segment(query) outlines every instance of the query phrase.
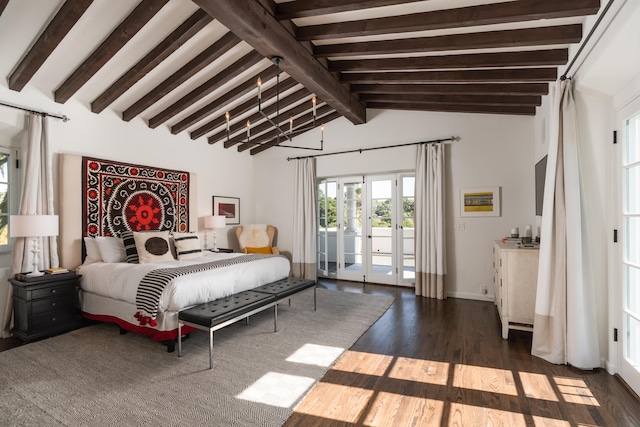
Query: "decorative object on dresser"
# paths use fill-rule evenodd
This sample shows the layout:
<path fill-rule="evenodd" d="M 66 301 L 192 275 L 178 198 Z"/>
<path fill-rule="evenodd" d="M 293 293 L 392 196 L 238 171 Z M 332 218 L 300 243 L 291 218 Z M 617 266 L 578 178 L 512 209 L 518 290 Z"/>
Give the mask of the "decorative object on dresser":
<path fill-rule="evenodd" d="M 75 329 L 82 325 L 80 314 L 77 307 L 77 290 L 79 277 L 74 271 L 56 274 L 47 274 L 37 277 L 26 277 L 24 281 L 16 278 L 10 279 L 13 289 L 14 315 L 14 327 L 11 333 L 26 342 L 48 337 Z"/>
<path fill-rule="evenodd" d="M 213 196 L 213 215 L 216 216 L 220 215 L 225 216 L 226 225 L 236 225 L 240 223 L 240 199 L 233 197 L 217 196 Z"/>
<path fill-rule="evenodd" d="M 500 187 L 477 187 L 473 188 L 460 188 L 460 217 L 477 217 L 500 216 Z"/>
<path fill-rule="evenodd" d="M 33 254 L 32 259 L 33 268 L 32 272 L 28 273 L 28 276 L 33 277 L 41 276 L 45 274 L 38 269 L 39 261 L 39 257 L 40 251 L 39 238 L 58 235 L 58 215 L 35 215 L 14 215 L 10 216 L 10 226 L 9 228 L 11 237 L 32 237 L 32 246 L 31 253 Z"/>
<path fill-rule="evenodd" d="M 536 296 L 539 250 L 535 247 L 523 247 L 519 244 L 495 240 L 493 246 L 494 262 L 493 260 L 495 302 L 502 325 L 502 338 L 508 339 L 509 329 L 532 331 L 534 316 Z"/>
<path fill-rule="evenodd" d="M 204 218 L 204 227 L 207 229 L 213 229 L 213 246 L 212 251 L 218 251 L 216 244 L 216 229 L 221 228 L 226 228 L 226 217 L 223 215 L 211 215 L 213 216 L 208 216 Z"/>

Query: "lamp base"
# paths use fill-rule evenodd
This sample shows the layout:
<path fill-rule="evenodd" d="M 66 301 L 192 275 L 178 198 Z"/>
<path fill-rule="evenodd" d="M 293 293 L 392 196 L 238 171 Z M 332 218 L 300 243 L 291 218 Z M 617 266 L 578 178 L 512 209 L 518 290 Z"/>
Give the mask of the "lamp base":
<path fill-rule="evenodd" d="M 44 274 L 44 272 L 37 270 L 35 270 L 31 272 L 27 274 L 26 273 L 26 277 L 36 277 L 43 276 Z"/>

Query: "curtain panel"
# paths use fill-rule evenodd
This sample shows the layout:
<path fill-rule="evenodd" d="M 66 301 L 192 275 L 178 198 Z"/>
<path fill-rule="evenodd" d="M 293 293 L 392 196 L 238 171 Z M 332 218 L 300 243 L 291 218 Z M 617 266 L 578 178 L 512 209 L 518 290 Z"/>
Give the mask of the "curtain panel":
<path fill-rule="evenodd" d="M 317 213 L 316 205 L 317 201 L 316 168 L 315 158 L 296 159 L 295 170 L 296 178 L 294 188 L 293 244 L 292 259 L 292 276 L 315 280 L 317 276 L 316 265 L 317 250 L 316 246 L 317 232 L 317 225 L 316 221 Z"/>
<path fill-rule="evenodd" d="M 52 159 L 49 150 L 47 117 L 31 114 L 28 121 L 28 136 L 23 185 L 18 215 L 55 215 L 54 202 L 52 168 Z M 16 273 L 33 270 L 31 247 L 34 238 L 14 238 L 12 250 L 12 260 L 10 272 L 10 278 Z M 39 238 L 40 251 L 39 260 L 39 270 L 59 266 L 56 236 Z M 3 336 L 9 337 L 13 307 L 12 294 L 12 287 L 9 286 L 7 304 L 2 321 Z"/>
<path fill-rule="evenodd" d="M 417 157 L 415 183 L 415 262 L 416 276 L 415 293 L 419 296 L 441 299 L 446 299 L 446 257 L 444 195 L 444 145 L 440 143 L 422 144 L 417 147 Z"/>
<path fill-rule="evenodd" d="M 579 162 L 580 147 L 577 109 L 574 97 L 573 83 L 571 79 L 558 82 L 556 86 L 544 194 L 539 265 L 532 345 L 532 354 L 555 364 L 570 364 L 578 368 L 589 369 L 600 366 L 600 351 L 598 335 L 595 286 L 588 271 L 589 264 L 583 242 L 587 240 L 583 223 L 585 213 L 582 198 Z"/>

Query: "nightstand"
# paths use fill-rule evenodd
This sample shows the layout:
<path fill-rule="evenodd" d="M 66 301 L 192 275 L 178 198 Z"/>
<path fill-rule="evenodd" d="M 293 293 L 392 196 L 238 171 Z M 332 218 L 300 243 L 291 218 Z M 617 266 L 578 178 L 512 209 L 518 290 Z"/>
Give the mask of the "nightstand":
<path fill-rule="evenodd" d="M 14 323 L 13 334 L 24 341 L 27 342 L 69 331 L 78 328 L 82 325 L 82 320 L 77 308 L 77 292 L 78 282 L 80 277 L 73 272 L 55 274 L 46 274 L 39 277 L 22 280 L 12 279 L 8 280 L 13 285 Z"/>

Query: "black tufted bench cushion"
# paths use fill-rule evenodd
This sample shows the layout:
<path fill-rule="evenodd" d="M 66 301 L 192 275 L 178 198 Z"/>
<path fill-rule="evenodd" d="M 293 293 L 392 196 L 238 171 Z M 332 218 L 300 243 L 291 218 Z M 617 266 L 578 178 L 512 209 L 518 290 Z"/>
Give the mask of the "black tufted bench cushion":
<path fill-rule="evenodd" d="M 253 289 L 253 291 L 274 295 L 276 299 L 280 300 L 312 287 L 315 287 L 316 283 L 315 281 L 301 278 L 296 278 L 288 277 Z M 314 310 L 316 309 L 315 304 L 315 293 L 314 296 Z"/>

